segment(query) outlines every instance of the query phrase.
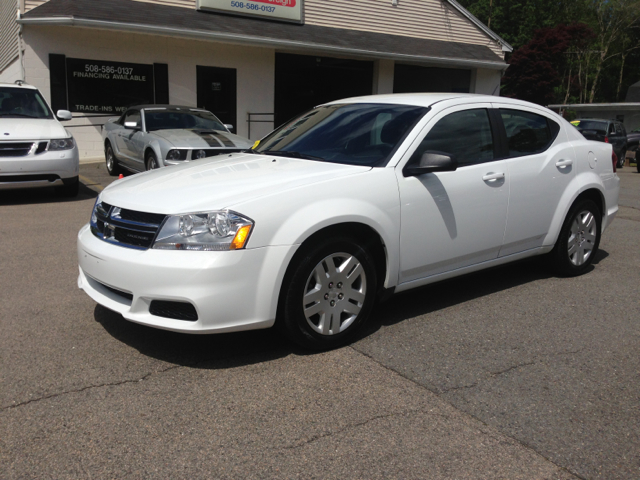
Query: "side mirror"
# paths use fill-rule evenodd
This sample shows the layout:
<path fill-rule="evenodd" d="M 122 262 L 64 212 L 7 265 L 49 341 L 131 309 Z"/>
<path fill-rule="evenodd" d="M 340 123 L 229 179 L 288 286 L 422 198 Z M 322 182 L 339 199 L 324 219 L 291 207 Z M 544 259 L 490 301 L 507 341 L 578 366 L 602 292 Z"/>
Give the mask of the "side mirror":
<path fill-rule="evenodd" d="M 224 127 L 231 132 L 234 128 L 234 126 L 230 124 L 224 124 Z"/>
<path fill-rule="evenodd" d="M 140 130 L 140 126 L 138 122 L 125 122 L 124 124 L 125 128 L 130 129 L 136 130 Z"/>
<path fill-rule="evenodd" d="M 67 121 L 72 119 L 72 115 L 70 111 L 66 110 L 58 110 L 56 113 L 56 117 L 61 121 Z"/>
<path fill-rule="evenodd" d="M 437 172 L 454 171 L 457 169 L 457 162 L 454 156 L 445 152 L 427 151 L 421 155 L 420 162 L 407 165 L 403 170 L 404 177 L 417 176 L 427 173 Z"/>

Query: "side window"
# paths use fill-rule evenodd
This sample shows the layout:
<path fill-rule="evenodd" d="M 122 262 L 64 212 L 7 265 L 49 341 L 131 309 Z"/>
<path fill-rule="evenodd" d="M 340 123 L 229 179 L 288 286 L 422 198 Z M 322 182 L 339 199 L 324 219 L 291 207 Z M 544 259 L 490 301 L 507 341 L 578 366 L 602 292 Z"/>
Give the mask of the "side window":
<path fill-rule="evenodd" d="M 609 135 L 614 135 L 615 133 L 615 127 L 613 123 L 609 125 L 608 134 Z"/>
<path fill-rule="evenodd" d="M 616 123 L 615 125 L 616 133 L 617 135 L 621 135 L 623 134 L 622 125 Z"/>
<path fill-rule="evenodd" d="M 500 109 L 500 113 L 506 132 L 508 147 L 508 157 L 510 158 L 535 154 L 545 151 L 552 143 L 559 131 L 559 126 L 554 122 L 541 115 L 518 110 L 506 109 Z"/>
<path fill-rule="evenodd" d="M 124 120 L 124 122 L 135 122 L 139 125 L 141 125 L 141 116 L 140 111 L 136 110 L 131 110 L 126 113 Z"/>
<path fill-rule="evenodd" d="M 454 156 L 460 166 L 476 164 L 494 160 L 493 138 L 487 109 L 472 109 L 457 112 L 447 115 L 434 125 L 423 140 L 411 158 L 410 163 L 417 162 L 425 151 L 434 151 L 443 152 Z"/>

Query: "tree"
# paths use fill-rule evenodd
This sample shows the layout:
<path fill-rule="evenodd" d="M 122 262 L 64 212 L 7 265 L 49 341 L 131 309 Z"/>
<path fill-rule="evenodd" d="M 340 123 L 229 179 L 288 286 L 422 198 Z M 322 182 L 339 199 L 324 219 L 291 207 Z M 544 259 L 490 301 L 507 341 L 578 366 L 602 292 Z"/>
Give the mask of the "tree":
<path fill-rule="evenodd" d="M 547 105 L 559 100 L 559 96 L 571 90 L 576 78 L 580 78 L 581 73 L 579 67 L 581 63 L 572 62 L 567 54 L 573 50 L 579 50 L 584 48 L 595 35 L 586 24 L 574 24 L 570 25 L 559 25 L 554 28 L 543 28 L 536 31 L 532 40 L 514 52 L 510 60 L 510 65 L 504 77 L 504 94 L 543 105 Z"/>

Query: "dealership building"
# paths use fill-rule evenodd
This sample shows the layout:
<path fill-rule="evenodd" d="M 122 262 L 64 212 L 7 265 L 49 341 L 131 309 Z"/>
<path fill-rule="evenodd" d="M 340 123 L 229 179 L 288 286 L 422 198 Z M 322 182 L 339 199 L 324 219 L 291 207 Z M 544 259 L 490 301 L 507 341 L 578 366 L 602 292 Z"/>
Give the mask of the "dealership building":
<path fill-rule="evenodd" d="M 503 57 L 512 47 L 453 0 L 39 0 L 5 0 L 0 7 L 0 82 L 23 80 L 39 88 L 55 110 L 69 109 L 75 118 L 65 124 L 76 138 L 83 158 L 103 157 L 100 127 L 109 117 L 118 116 L 126 107 L 137 104 L 166 103 L 203 107 L 215 113 L 225 123 L 234 125 L 237 134 L 257 139 L 298 113 L 321 103 L 345 97 L 383 93 L 432 92 L 465 92 L 498 95 L 501 76 L 507 67 Z"/>

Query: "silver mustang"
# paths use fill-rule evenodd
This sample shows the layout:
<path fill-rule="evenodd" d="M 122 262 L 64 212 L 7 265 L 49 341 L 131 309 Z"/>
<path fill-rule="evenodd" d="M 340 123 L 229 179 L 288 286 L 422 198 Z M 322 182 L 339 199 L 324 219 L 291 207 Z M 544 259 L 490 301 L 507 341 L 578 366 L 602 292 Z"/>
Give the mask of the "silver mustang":
<path fill-rule="evenodd" d="M 109 119 L 102 129 L 107 171 L 112 175 L 117 175 L 122 168 L 135 172 L 158 168 L 222 154 L 236 152 L 248 149 L 253 145 L 250 140 L 230 133 L 231 125 L 224 125 L 217 117 L 207 110 L 183 106 L 161 105 L 142 105 L 129 108 L 121 117 Z"/>

